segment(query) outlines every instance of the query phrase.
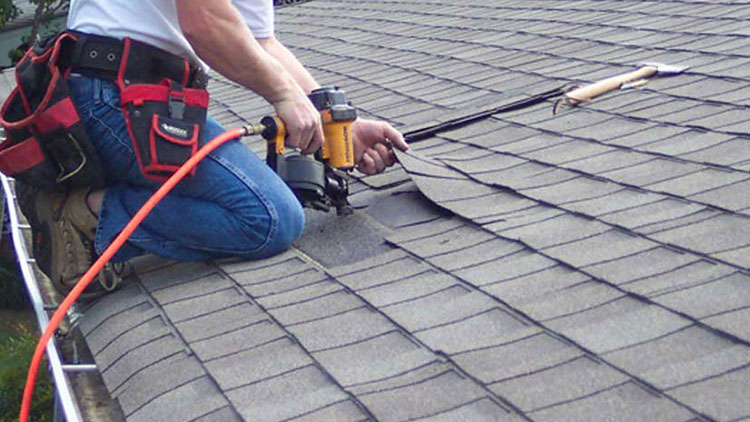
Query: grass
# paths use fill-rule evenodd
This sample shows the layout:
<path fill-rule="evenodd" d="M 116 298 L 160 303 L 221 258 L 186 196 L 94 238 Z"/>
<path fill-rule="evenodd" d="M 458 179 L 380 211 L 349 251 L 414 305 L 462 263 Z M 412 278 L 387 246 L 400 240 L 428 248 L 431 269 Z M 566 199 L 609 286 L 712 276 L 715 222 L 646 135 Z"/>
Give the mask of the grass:
<path fill-rule="evenodd" d="M 35 320 L 26 300 L 25 293 L 14 263 L 6 259 L 0 259 L 0 422 L 17 422 L 18 415 L 29 364 L 39 336 Z M 45 422 L 52 421 L 52 412 L 54 400 L 54 392 L 46 368 L 46 362 L 42 362 L 38 376 L 29 420 L 36 422 Z"/>

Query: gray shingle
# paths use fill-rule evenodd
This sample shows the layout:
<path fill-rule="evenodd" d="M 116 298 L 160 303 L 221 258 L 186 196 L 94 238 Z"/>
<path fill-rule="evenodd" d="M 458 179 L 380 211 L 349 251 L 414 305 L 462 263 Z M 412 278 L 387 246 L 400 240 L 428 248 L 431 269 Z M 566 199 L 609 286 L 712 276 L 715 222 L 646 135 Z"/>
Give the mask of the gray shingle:
<path fill-rule="evenodd" d="M 649 277 L 667 273 L 699 260 L 699 258 L 693 255 L 662 247 L 657 247 L 640 253 L 604 263 L 586 267 L 586 272 L 606 280 L 611 283 L 618 284 L 622 284 Z"/>
<path fill-rule="evenodd" d="M 326 422 L 330 421 L 353 422 L 359 422 L 369 420 L 368 416 L 351 400 L 345 400 L 330 405 L 299 417 L 290 420 L 297 422 Z"/>
<path fill-rule="evenodd" d="M 225 289 L 231 286 L 231 282 L 219 273 L 213 273 L 198 279 L 158 290 L 151 294 L 157 302 L 162 305 L 181 300 L 188 300 L 197 297 L 213 293 L 217 291 Z"/>
<path fill-rule="evenodd" d="M 107 319 L 111 318 L 121 312 L 128 311 L 138 307 L 141 311 L 145 311 L 154 306 L 147 302 L 147 296 L 136 286 L 124 288 L 110 295 L 106 295 L 97 300 L 85 310 L 85 317 L 81 319 L 79 326 L 85 336 L 89 334 Z M 131 312 L 133 318 L 140 319 L 137 311 Z"/>
<path fill-rule="evenodd" d="M 327 376 L 314 366 L 307 366 L 278 376 L 262 382 L 248 385 L 231 391 L 226 394 L 234 406 L 246 421 L 280 421 L 310 413 L 346 399 L 346 394 L 333 384 Z"/>
<path fill-rule="evenodd" d="M 451 409 L 426 418 L 420 419 L 429 422 L 446 422 L 457 421 L 492 422 L 519 421 L 524 420 L 519 416 L 504 409 L 490 399 L 484 398 L 459 407 L 455 409 Z"/>
<path fill-rule="evenodd" d="M 475 315 L 497 306 L 496 302 L 486 295 L 466 288 L 462 286 L 456 286 L 435 293 L 431 295 L 409 301 L 388 306 L 385 311 L 389 316 L 412 332 L 418 331 L 453 322 Z"/>
<path fill-rule="evenodd" d="M 558 265 L 507 281 L 483 287 L 482 290 L 488 292 L 504 302 L 509 303 L 517 307 L 526 302 L 530 302 L 539 297 L 543 297 L 549 294 L 586 282 L 590 278 L 583 273 L 566 268 L 560 265 Z"/>
<path fill-rule="evenodd" d="M 252 298 L 257 298 L 270 296 L 288 292 L 324 281 L 328 278 L 328 275 L 313 267 L 309 267 L 301 272 L 281 278 L 266 282 L 248 285 L 243 286 L 245 290 Z"/>
<path fill-rule="evenodd" d="M 750 367 L 746 366 L 740 370 L 736 370 L 720 376 L 672 390 L 668 394 L 682 401 L 689 403 L 699 411 L 719 420 L 737 420 L 750 415 L 750 402 L 746 400 L 747 392 L 750 387 Z"/>
<path fill-rule="evenodd" d="M 398 246 L 422 258 L 428 258 L 436 255 L 445 254 L 452 252 L 459 252 L 471 247 L 485 242 L 495 237 L 493 235 L 473 226 L 465 225 L 433 236 L 420 238 L 416 240 L 404 242 L 398 242 Z"/>
<path fill-rule="evenodd" d="M 669 308 L 699 319 L 709 316 L 728 312 L 750 306 L 750 291 L 748 287 L 750 283 L 750 276 L 743 273 L 736 273 L 714 281 L 663 295 L 653 297 L 652 300 Z"/>
<path fill-rule="evenodd" d="M 326 318 L 296 325 L 288 328 L 307 350 L 314 351 L 339 347 L 359 342 L 396 330 L 396 327 L 381 315 L 367 308 L 359 308 Z"/>
<path fill-rule="evenodd" d="M 654 242 L 617 230 L 611 230 L 582 240 L 576 241 L 559 246 L 555 246 L 545 249 L 546 253 L 574 267 L 580 267 L 612 260 L 639 253 L 656 246 Z"/>
<path fill-rule="evenodd" d="M 750 361 L 750 348 L 730 341 L 702 327 L 692 326 L 684 330 L 679 331 L 661 338 L 603 355 L 604 359 L 634 376 L 644 380 L 660 390 L 668 389 L 724 373 L 745 365 Z"/>
<path fill-rule="evenodd" d="M 642 342 L 655 339 L 690 325 L 690 321 L 674 313 L 665 310 L 654 305 L 648 305 L 630 298 L 626 297 L 592 309 L 558 319 L 547 322 L 548 327 L 562 334 L 597 354 L 603 353 L 636 344 Z M 618 333 L 615 337 L 609 333 Z"/>
<path fill-rule="evenodd" d="M 182 353 L 186 351 L 185 345 L 173 336 L 165 336 L 141 345 L 133 349 L 116 361 L 112 363 L 106 370 L 102 370 L 101 374 L 105 384 L 110 391 L 113 391 L 121 386 L 129 379 L 145 369 L 168 357 Z"/>
<path fill-rule="evenodd" d="M 537 249 L 541 249 L 551 246 L 570 242 L 593 236 L 601 233 L 610 229 L 607 225 L 580 217 L 569 214 L 564 214 L 539 223 L 498 232 L 504 237 L 520 241 Z"/>
<path fill-rule="evenodd" d="M 543 369 L 552 367 L 573 359 L 582 355 L 580 350 L 545 333 L 541 333 L 509 344 L 458 354 L 453 357 L 454 361 L 467 372 L 472 374 L 484 383 L 492 383 L 534 373 Z"/>
<path fill-rule="evenodd" d="M 415 336 L 430 348 L 451 354 L 512 342 L 539 333 L 540 328 L 502 309 L 494 308 L 489 310 L 455 322 L 418 332 Z"/>
<path fill-rule="evenodd" d="M 123 334 L 153 319 L 158 318 L 160 314 L 157 308 L 146 301 L 128 310 L 118 313 L 93 327 L 81 327 L 89 329 L 84 331 L 87 336 L 91 338 L 88 342 L 89 349 L 95 354 L 99 353 L 104 348 Z M 87 313 L 81 324 L 90 321 Z"/>
<path fill-rule="evenodd" d="M 344 287 L 340 284 L 332 281 L 329 279 L 316 283 L 286 292 L 267 297 L 259 298 L 258 302 L 267 309 L 273 309 L 309 301 L 329 295 L 344 289 Z"/>
<path fill-rule="evenodd" d="M 581 284 L 558 290 L 548 294 L 536 297 L 532 300 L 515 302 L 517 307 L 534 320 L 543 321 L 580 312 L 612 301 L 623 296 L 622 292 L 608 285 L 594 281 L 590 281 Z"/>
<path fill-rule="evenodd" d="M 505 398 L 526 412 L 596 394 L 628 381 L 628 377 L 603 363 L 594 360 L 586 356 L 582 356 L 554 367 L 494 384 L 489 387 L 499 395 Z"/>
<path fill-rule="evenodd" d="M 362 290 L 358 292 L 367 302 L 379 308 L 392 305 L 398 303 L 405 302 L 435 294 L 458 284 L 458 280 L 450 275 L 431 270 L 404 279 Z"/>
<path fill-rule="evenodd" d="M 743 181 L 737 183 L 728 185 L 691 196 L 690 199 L 718 206 L 733 211 L 745 210 L 750 207 L 750 196 L 747 195 L 750 190 L 750 181 Z"/>
<path fill-rule="evenodd" d="M 455 275 L 472 284 L 480 286 L 496 283 L 520 277 L 541 271 L 556 266 L 555 262 L 541 255 L 526 249 L 517 253 L 513 253 L 495 261 L 491 261 L 486 263 L 454 272 Z"/>
<path fill-rule="evenodd" d="M 628 382 L 613 389 L 606 390 L 592 396 L 545 409 L 531 413 L 530 416 L 536 421 L 544 422 L 549 421 L 561 422 L 574 421 L 616 420 L 633 422 L 649 420 L 683 422 L 693 419 L 695 415 L 671 401 L 665 398 L 655 395 L 632 382 Z"/>
<path fill-rule="evenodd" d="M 123 386 L 116 397 L 125 415 L 130 415 L 156 398 L 186 383 L 204 376 L 205 371 L 194 357 L 179 354 L 158 362 L 133 376 Z"/>
<path fill-rule="evenodd" d="M 207 370 L 223 390 L 231 390 L 242 386 L 259 382 L 300 368 L 311 364 L 312 360 L 302 349 L 289 338 L 285 337 L 262 344 L 254 348 L 211 360 L 203 364 Z"/>
<path fill-rule="evenodd" d="M 476 384 L 452 371 L 448 371 L 436 377 L 414 384 L 391 390 L 387 390 L 368 394 L 358 397 L 374 414 L 379 420 L 404 420 L 430 416 L 456 408 L 486 396 L 485 392 Z M 501 415 L 505 413 L 498 408 L 496 413 Z"/>
<path fill-rule="evenodd" d="M 176 324 L 177 329 L 185 340 L 189 342 L 193 342 L 232 331 L 268 318 L 268 315 L 262 311 L 259 307 L 249 303 L 245 302 L 234 306 L 196 318 L 184 321 Z"/>
<path fill-rule="evenodd" d="M 145 344 L 147 344 L 163 337 L 172 336 L 173 332 L 164 322 L 161 318 L 157 316 L 147 320 L 142 323 L 123 332 L 95 354 L 98 366 L 102 370 L 107 370 L 114 363 L 130 352 Z"/>
<path fill-rule="evenodd" d="M 285 332 L 269 320 L 264 320 L 245 327 L 223 334 L 195 342 L 190 345 L 192 349 L 203 362 L 234 354 L 241 351 L 259 346 L 269 342 L 277 340 L 285 336 Z"/>
<path fill-rule="evenodd" d="M 731 334 L 747 342 L 750 342 L 750 327 L 747 323 L 747 319 L 750 314 L 750 308 L 746 308 L 707 318 L 701 321 L 711 327 Z"/>
<path fill-rule="evenodd" d="M 399 332 L 391 332 L 351 345 L 313 354 L 321 365 L 344 386 L 368 383 L 391 377 L 423 366 L 437 359 L 430 351 L 419 346 Z"/>
<path fill-rule="evenodd" d="M 164 305 L 164 310 L 168 317 L 174 322 L 178 322 L 202 316 L 234 306 L 247 301 L 247 298 L 232 287 L 185 301 L 179 301 Z"/>
<path fill-rule="evenodd" d="M 227 405 L 227 401 L 223 395 L 217 391 L 215 384 L 207 377 L 203 377 L 167 392 L 129 416 L 128 420 L 138 422 L 156 421 L 177 422 L 194 419 Z M 181 404 L 178 408 L 169 404 L 174 402 Z"/>
<path fill-rule="evenodd" d="M 332 293 L 323 295 L 311 300 L 295 303 L 273 309 L 269 312 L 283 325 L 290 325 L 302 323 L 316 319 L 323 318 L 336 314 L 346 312 L 364 306 L 364 302 L 358 297 L 349 293 L 344 290 L 337 290 Z"/>
<path fill-rule="evenodd" d="M 677 219 L 697 213 L 705 209 L 703 205 L 663 197 L 657 201 L 650 201 L 638 207 L 626 209 L 608 214 L 602 217 L 603 220 L 615 224 L 629 228 L 636 228 Z M 651 197 L 655 199 L 658 197 Z"/>
<path fill-rule="evenodd" d="M 139 272 L 139 278 L 145 288 L 152 292 L 188 281 L 197 280 L 216 272 L 215 266 L 200 262 L 194 262 L 184 265 L 171 265 L 141 274 Z"/>
<path fill-rule="evenodd" d="M 431 268 L 429 266 L 410 256 L 405 257 L 385 263 L 376 267 L 368 268 L 358 272 L 336 277 L 338 281 L 343 284 L 354 290 L 365 289 L 399 280 L 423 273 Z"/>

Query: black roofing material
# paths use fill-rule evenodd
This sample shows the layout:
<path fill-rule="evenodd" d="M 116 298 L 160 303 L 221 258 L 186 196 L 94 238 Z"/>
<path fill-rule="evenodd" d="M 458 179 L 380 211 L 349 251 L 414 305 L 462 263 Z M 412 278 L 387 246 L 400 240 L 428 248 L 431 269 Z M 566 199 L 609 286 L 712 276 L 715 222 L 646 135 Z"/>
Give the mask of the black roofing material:
<path fill-rule="evenodd" d="M 750 100 L 748 5 L 737 3 L 599 1 L 467 2 L 457 0 L 387 1 L 320 0 L 278 11 L 278 36 L 304 61 L 322 84 L 342 85 L 366 117 L 387 118 L 407 133 L 440 127 L 441 133 L 412 144 L 400 167 L 352 182 L 353 217 L 309 214 L 307 231 L 294 250 L 261 262 L 174 263 L 142 258 L 126 288 L 82 308 L 81 328 L 110 393 L 119 401 L 128 421 L 362 421 L 366 420 L 489 421 L 741 421 L 750 418 L 746 392 L 750 383 L 749 275 L 750 152 L 744 108 Z M 450 124 L 567 84 L 589 82 L 631 70 L 645 60 L 693 66 L 680 77 L 653 80 L 640 88 L 612 93 L 553 117 L 549 100 L 445 130 Z M 213 115 L 228 127 L 251 122 L 271 111 L 264 102 L 215 74 L 211 84 Z M 263 155 L 264 143 L 251 141 L 250 148 Z"/>

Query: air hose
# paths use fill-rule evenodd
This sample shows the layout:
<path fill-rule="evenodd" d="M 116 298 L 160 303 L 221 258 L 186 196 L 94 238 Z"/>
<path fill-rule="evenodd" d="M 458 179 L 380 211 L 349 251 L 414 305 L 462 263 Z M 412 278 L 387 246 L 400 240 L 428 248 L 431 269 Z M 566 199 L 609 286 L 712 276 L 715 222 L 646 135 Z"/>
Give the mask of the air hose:
<path fill-rule="evenodd" d="M 260 134 L 265 127 L 258 125 L 252 125 L 246 127 L 229 130 L 219 135 L 202 147 L 171 176 L 162 185 L 146 202 L 109 246 L 99 257 L 65 298 L 53 315 L 38 343 L 31 361 L 26 381 L 20 413 L 19 422 L 28 422 L 32 397 L 37 374 L 46 346 L 70 308 L 96 276 L 122 246 L 150 212 L 193 168 L 211 152 L 226 142 L 240 137 Z"/>

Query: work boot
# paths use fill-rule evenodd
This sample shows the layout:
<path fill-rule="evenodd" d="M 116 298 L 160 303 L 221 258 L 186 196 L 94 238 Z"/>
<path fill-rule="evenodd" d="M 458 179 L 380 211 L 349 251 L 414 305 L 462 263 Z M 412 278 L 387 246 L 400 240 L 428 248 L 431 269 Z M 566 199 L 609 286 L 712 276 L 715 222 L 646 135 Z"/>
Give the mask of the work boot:
<path fill-rule="evenodd" d="M 16 190 L 19 203 L 32 228 L 33 251 L 36 262 L 42 272 L 48 276 L 56 290 L 66 296 L 92 264 L 95 256 L 94 247 L 94 238 L 98 221 L 97 216 L 87 207 L 86 198 L 91 189 L 85 188 L 72 191 L 68 193 L 47 191 L 17 183 Z M 116 288 L 120 281 L 120 277 L 110 264 L 100 272 L 98 279 L 89 284 L 81 298 L 91 298 Z"/>

